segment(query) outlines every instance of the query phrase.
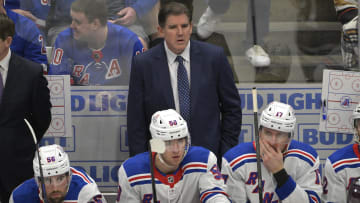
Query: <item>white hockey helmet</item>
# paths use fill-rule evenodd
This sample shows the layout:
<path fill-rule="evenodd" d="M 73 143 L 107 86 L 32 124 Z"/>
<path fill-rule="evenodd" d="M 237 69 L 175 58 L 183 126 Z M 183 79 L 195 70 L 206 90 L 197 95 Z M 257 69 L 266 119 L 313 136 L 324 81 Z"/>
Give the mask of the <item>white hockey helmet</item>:
<path fill-rule="evenodd" d="M 359 137 L 359 135 L 357 129 L 357 124 L 359 118 L 360 120 L 360 104 L 358 104 L 353 111 L 352 116 L 352 120 L 354 131 L 354 141 L 358 143 L 360 142 Z"/>
<path fill-rule="evenodd" d="M 286 132 L 291 134 L 292 137 L 295 127 L 296 121 L 296 117 L 295 117 L 293 108 L 290 105 L 275 101 L 274 101 L 268 105 L 262 112 L 260 119 L 260 126 L 283 132 Z"/>
<path fill-rule="evenodd" d="M 54 144 L 52 145 L 44 146 L 39 148 L 40 159 L 41 165 L 43 172 L 43 176 L 45 177 L 49 177 L 64 174 L 68 172 L 70 172 L 70 164 L 68 156 L 64 151 L 62 147 L 58 145 Z M 33 161 L 33 168 L 35 176 L 36 177 L 40 177 L 40 171 L 39 164 L 38 155 L 39 154 L 35 153 L 35 157 Z"/>
<path fill-rule="evenodd" d="M 150 125 L 150 131 L 152 138 L 156 138 L 160 139 L 164 141 L 167 141 L 179 139 L 186 137 L 189 137 L 189 134 L 187 124 L 185 120 L 181 117 L 181 115 L 174 110 L 173 109 L 169 109 L 167 110 L 159 111 L 153 114 Z"/>

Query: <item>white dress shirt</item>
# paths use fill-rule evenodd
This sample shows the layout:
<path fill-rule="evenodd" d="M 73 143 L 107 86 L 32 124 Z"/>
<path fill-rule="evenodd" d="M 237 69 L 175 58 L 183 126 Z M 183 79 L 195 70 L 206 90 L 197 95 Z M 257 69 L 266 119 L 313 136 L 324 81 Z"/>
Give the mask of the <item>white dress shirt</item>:
<path fill-rule="evenodd" d="M 165 40 L 164 41 L 164 45 L 167 57 L 168 64 L 170 75 L 171 84 L 174 98 L 175 106 L 177 112 L 180 112 L 179 101 L 178 93 L 177 78 L 177 71 L 179 63 L 175 60 L 178 55 L 172 52 L 168 47 Z M 190 40 L 188 44 L 182 53 L 179 55 L 183 57 L 184 61 L 183 63 L 186 69 L 190 87 L 191 87 L 190 67 Z"/>
<path fill-rule="evenodd" d="M 4 88 L 5 86 L 6 80 L 9 68 L 9 63 L 11 55 L 11 51 L 9 48 L 9 51 L 7 55 L 3 58 L 4 59 L 0 61 L 0 71 L 2 76 L 3 86 Z"/>

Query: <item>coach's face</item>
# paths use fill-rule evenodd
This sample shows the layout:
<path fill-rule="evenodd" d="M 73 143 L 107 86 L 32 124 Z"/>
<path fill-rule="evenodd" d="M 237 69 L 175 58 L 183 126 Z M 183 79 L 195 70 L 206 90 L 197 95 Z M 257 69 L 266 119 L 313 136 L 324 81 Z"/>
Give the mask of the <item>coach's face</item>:
<path fill-rule="evenodd" d="M 180 14 L 182 15 L 169 15 L 166 20 L 164 27 L 158 27 L 159 32 L 163 35 L 167 45 L 170 50 L 176 54 L 181 54 L 184 50 L 188 43 L 189 42 L 192 31 L 192 25 L 189 20 L 187 16 L 184 14 Z"/>

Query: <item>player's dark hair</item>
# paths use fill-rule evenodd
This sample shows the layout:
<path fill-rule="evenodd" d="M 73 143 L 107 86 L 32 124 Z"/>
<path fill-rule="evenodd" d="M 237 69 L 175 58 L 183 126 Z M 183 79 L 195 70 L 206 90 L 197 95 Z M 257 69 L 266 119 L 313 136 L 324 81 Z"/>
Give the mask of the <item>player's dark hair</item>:
<path fill-rule="evenodd" d="M 8 36 L 13 37 L 15 33 L 15 27 L 14 23 L 6 14 L 0 13 L 0 38 L 4 41 Z"/>
<path fill-rule="evenodd" d="M 168 2 L 170 3 L 166 3 L 162 8 L 161 6 L 158 16 L 158 22 L 160 26 L 160 27 L 164 27 L 168 16 L 173 15 L 178 16 L 184 14 L 188 17 L 190 24 L 192 20 L 192 14 L 188 7 L 187 8 L 184 4 L 176 2 Z"/>
<path fill-rule="evenodd" d="M 107 9 L 106 5 L 105 0 L 77 0 L 71 4 L 71 11 L 84 13 L 84 14 L 88 19 L 89 22 L 93 22 L 95 19 L 99 19 L 101 25 L 105 26 L 107 22 Z"/>

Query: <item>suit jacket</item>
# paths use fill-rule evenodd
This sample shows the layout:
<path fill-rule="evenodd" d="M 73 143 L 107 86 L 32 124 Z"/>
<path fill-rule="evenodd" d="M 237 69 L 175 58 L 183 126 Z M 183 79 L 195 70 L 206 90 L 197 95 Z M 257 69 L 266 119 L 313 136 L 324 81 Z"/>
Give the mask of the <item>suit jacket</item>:
<path fill-rule="evenodd" d="M 4 165 L 0 170 L 0 189 L 1 201 L 3 201 L 4 195 L 10 195 L 11 191 L 18 185 L 29 178 L 33 177 L 32 161 L 34 156 L 35 146 L 33 138 L 23 119 L 25 118 L 30 122 L 35 131 L 38 143 L 48 128 L 51 120 L 51 114 L 50 110 L 51 106 L 50 99 L 49 90 L 47 86 L 47 81 L 44 77 L 42 67 L 38 64 L 18 56 L 12 52 L 11 55 L 7 77 L 0 107 L 0 141 L 2 145 L 0 148 L 0 160 Z"/>
<path fill-rule="evenodd" d="M 239 95 L 233 80 L 232 71 L 224 53 L 222 48 L 202 42 L 191 40 L 190 50 L 191 90 L 190 89 L 191 99 L 190 132 L 192 145 L 202 146 L 214 152 L 219 158 L 229 149 L 238 143 L 238 138 L 241 128 L 241 103 Z M 157 111 L 171 108 L 175 110 L 175 106 L 170 77 L 166 53 L 163 42 L 148 51 L 134 57 L 132 65 L 129 88 L 127 116 L 127 126 L 130 155 L 131 156 L 147 150 L 148 141 L 151 137 L 149 130 L 149 126 L 152 114 Z"/>

